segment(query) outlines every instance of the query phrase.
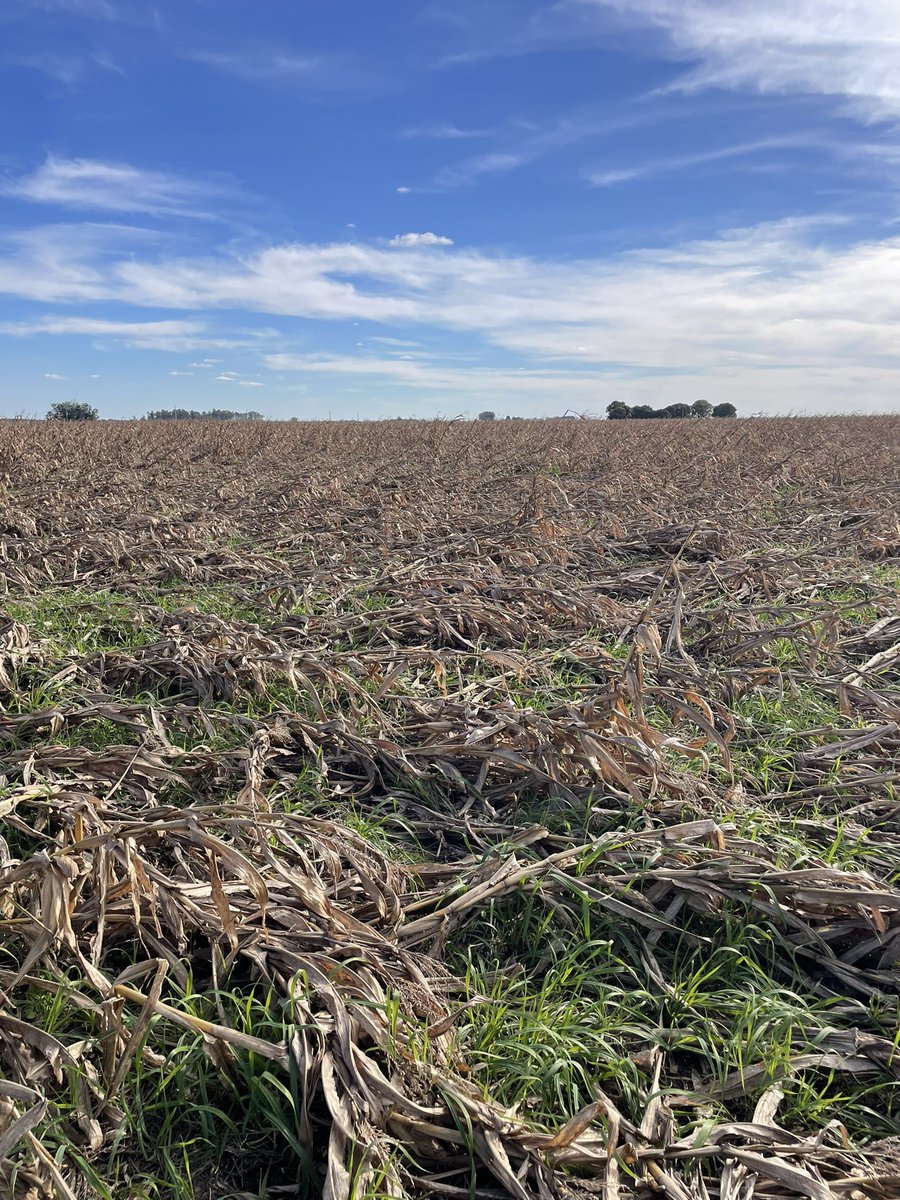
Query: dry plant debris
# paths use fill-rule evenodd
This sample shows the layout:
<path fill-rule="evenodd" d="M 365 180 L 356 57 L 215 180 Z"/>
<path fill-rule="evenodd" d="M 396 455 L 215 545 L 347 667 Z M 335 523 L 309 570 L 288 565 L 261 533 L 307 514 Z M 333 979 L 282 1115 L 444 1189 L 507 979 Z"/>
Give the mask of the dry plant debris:
<path fill-rule="evenodd" d="M 883 1200 L 900 1195 L 900 797 L 900 419 L 883 417 L 780 421 L 221 424 L 4 422 L 0 431 L 0 1184 L 14 1200 L 443 1197 Z"/>

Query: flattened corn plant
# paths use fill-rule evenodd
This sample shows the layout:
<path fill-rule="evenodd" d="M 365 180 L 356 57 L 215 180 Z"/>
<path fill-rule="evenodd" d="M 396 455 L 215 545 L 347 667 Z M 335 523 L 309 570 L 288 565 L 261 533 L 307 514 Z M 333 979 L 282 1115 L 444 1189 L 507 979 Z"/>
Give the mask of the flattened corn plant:
<path fill-rule="evenodd" d="M 900 1195 L 900 801 L 899 419 L 883 417 L 780 421 L 238 424 L 101 423 L 91 428 L 15 421 L 0 427 L 0 1188 L 14 1200 L 443 1197 L 883 1200 Z"/>

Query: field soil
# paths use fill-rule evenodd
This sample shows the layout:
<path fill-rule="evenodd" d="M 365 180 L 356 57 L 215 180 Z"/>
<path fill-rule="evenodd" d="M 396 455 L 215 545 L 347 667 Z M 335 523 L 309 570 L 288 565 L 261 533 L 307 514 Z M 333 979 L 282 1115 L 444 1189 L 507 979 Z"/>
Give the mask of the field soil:
<path fill-rule="evenodd" d="M 539 1200 L 890 1200 L 900 1195 L 900 417 L 774 420 L 397 422 L 376 423 L 0 422 L 0 1194 L 19 1200 L 188 1200 L 415 1197 Z"/>

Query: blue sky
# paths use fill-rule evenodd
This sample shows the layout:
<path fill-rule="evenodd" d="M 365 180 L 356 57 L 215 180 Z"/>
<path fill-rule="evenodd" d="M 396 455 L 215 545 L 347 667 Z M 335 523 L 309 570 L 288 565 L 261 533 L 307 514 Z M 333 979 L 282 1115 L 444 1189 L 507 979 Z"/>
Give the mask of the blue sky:
<path fill-rule="evenodd" d="M 608 402 L 733 401 L 742 413 L 891 411 L 900 408 L 900 141 L 900 5 L 881 0 L 265 0 L 4 0 L 0 6 L 0 305 L 0 414 L 41 413 L 56 399 L 88 399 L 106 416 L 133 416 L 161 407 L 256 409 L 272 417 L 452 415 L 488 409 L 527 416 L 603 410 Z"/>

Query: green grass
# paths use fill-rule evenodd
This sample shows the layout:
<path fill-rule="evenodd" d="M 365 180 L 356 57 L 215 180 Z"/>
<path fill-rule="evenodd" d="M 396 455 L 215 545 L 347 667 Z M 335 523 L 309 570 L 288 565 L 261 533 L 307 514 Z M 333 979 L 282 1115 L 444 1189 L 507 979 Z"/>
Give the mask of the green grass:
<path fill-rule="evenodd" d="M 116 592 L 103 590 L 93 591 L 60 589 L 46 590 L 35 596 L 5 599 L 3 607 L 9 615 L 26 626 L 33 641 L 38 642 L 55 657 L 85 656 L 99 651 L 136 648 L 153 642 L 158 635 L 137 609 L 132 599 Z"/>
<path fill-rule="evenodd" d="M 825 727 L 841 729 L 853 728 L 854 721 L 842 714 L 834 698 L 807 684 L 784 681 L 780 688 L 772 687 L 758 690 L 739 700 L 732 707 L 731 714 L 737 732 L 730 749 L 737 776 L 754 792 L 791 791 L 796 773 L 795 755 L 813 749 L 820 743 L 803 736 L 807 730 Z M 838 761 L 833 769 L 837 773 L 841 769 Z"/>
<path fill-rule="evenodd" d="M 424 855 L 416 832 L 397 811 L 396 801 L 389 799 L 369 809 L 352 803 L 348 808 L 333 810 L 334 818 L 359 835 L 389 858 L 399 862 L 410 862 L 421 861 Z"/>
<path fill-rule="evenodd" d="M 524 890 L 517 898 L 493 906 L 453 940 L 473 1005 L 456 1031 L 474 1080 L 488 1093 L 552 1126 L 593 1100 L 596 1082 L 613 1095 L 629 1119 L 640 1122 L 649 1085 L 638 1052 L 656 1046 L 680 1067 L 684 1085 L 666 1090 L 683 1132 L 689 1129 L 695 1105 L 680 1110 L 678 1096 L 694 1092 L 700 1081 L 708 1083 L 710 1108 L 728 1119 L 715 1091 L 727 1079 L 761 1065 L 747 1096 L 747 1120 L 756 1096 L 769 1082 L 786 1076 L 791 1128 L 819 1128 L 836 1117 L 854 1137 L 863 1140 L 897 1130 L 900 1101 L 897 1085 L 890 1085 L 877 1123 L 872 1120 L 871 1099 L 883 1093 L 868 1079 L 818 1070 L 791 1073 L 791 1055 L 812 1052 L 829 1031 L 844 1025 L 832 1015 L 838 1002 L 812 993 L 791 966 L 792 955 L 779 928 L 749 917 L 743 909 L 724 910 L 718 922 L 687 922 L 700 941 L 665 934 L 653 951 L 667 986 L 662 990 L 647 969 L 632 930 L 583 897 L 579 922 L 564 932 L 554 912 Z M 862 1004 L 856 1004 L 859 1026 L 877 1028 L 880 1020 Z"/>
<path fill-rule="evenodd" d="M 500 961 L 468 961 L 466 976 L 470 996 L 486 996 L 459 1027 L 458 1036 L 470 1066 L 471 1078 L 507 1106 L 523 1107 L 539 1121 L 553 1124 L 561 1114 L 572 1115 L 592 1099 L 595 1081 L 613 1085 L 631 1110 L 640 1103 L 639 1070 L 629 1056 L 651 1023 L 645 1014 L 656 1004 L 633 970 L 616 958 L 611 943 L 581 942 L 570 956 L 562 955 L 538 981 L 512 976 Z"/>
<path fill-rule="evenodd" d="M 19 667 L 16 692 L 2 697 L 3 707 L 7 713 L 13 715 L 25 715 L 39 712 L 46 709 L 64 706 L 75 699 L 78 689 L 78 680 L 69 674 L 58 676 L 55 671 L 55 667 L 50 669 L 30 667 L 25 669 Z"/>
<path fill-rule="evenodd" d="M 67 727 L 65 731 L 55 739 L 55 743 L 73 747 L 82 747 L 95 751 L 101 751 L 115 745 L 140 745 L 141 738 L 137 731 L 130 729 L 110 720 L 101 718 L 81 722 L 76 726 Z"/>
<path fill-rule="evenodd" d="M 301 1098 L 297 1081 L 261 1055 L 240 1049 L 226 1054 L 228 1066 L 224 1071 L 208 1054 L 201 1036 L 157 1017 L 151 1024 L 153 1051 L 159 1057 L 151 1062 L 138 1053 L 115 1101 L 124 1115 L 121 1137 L 88 1164 L 69 1127 L 78 1103 L 78 1091 L 73 1078 L 69 1103 L 58 1103 L 43 1137 L 49 1151 L 57 1150 L 78 1163 L 103 1200 L 119 1200 L 125 1194 L 150 1200 L 196 1200 L 211 1179 L 232 1182 L 234 1191 L 266 1197 L 268 1185 L 294 1186 L 296 1196 L 313 1198 L 319 1194 L 319 1179 L 300 1131 Z M 291 1037 L 293 1027 L 283 999 L 263 987 L 213 993 L 207 986 L 197 993 L 190 989 L 168 1001 L 190 1016 L 225 1022 L 238 1031 L 277 1042 Z M 32 1017 L 40 1016 L 51 1033 L 95 1037 L 90 1016 L 66 1005 L 64 990 L 55 996 L 33 991 L 25 1007 Z M 123 1014 L 126 1025 L 133 1024 L 135 1014 L 126 1007 Z M 86 1018 L 87 1024 L 79 1031 L 78 1017 Z"/>
<path fill-rule="evenodd" d="M 148 603 L 152 603 L 171 613 L 188 607 L 200 613 L 218 616 L 225 620 L 245 624 L 261 624 L 266 618 L 266 610 L 248 595 L 246 589 L 223 583 L 209 583 L 199 584 L 195 581 L 183 580 L 172 580 L 153 588 L 144 589 L 143 595 Z"/>
<path fill-rule="evenodd" d="M 749 1117 L 761 1087 L 782 1076 L 785 1098 L 778 1120 L 789 1129 L 821 1129 L 836 1119 L 858 1143 L 900 1130 L 900 1092 L 896 1081 L 817 1069 L 789 1072 L 791 1056 L 813 1051 L 832 1030 L 853 1027 L 896 1038 L 899 1011 L 892 996 L 834 1000 L 778 924 L 747 905 L 725 900 L 713 913 L 679 912 L 678 929 L 651 938 L 582 889 L 576 880 L 549 902 L 533 887 L 476 909 L 450 936 L 444 954 L 473 1004 L 455 1024 L 456 1047 L 469 1079 L 489 1095 L 548 1127 L 556 1127 L 604 1090 L 639 1124 L 651 1086 L 643 1057 L 650 1048 L 667 1056 L 667 1097 L 682 1137 L 711 1119 Z M 231 1050 L 217 1066 L 198 1035 L 154 1017 L 146 1043 L 116 1100 L 124 1115 L 119 1140 L 90 1162 L 73 1130 L 81 1080 L 68 1078 L 40 1130 L 49 1152 L 76 1163 L 103 1200 L 199 1200 L 218 1176 L 237 1194 L 266 1197 L 275 1186 L 292 1186 L 298 1196 L 317 1197 L 321 1182 L 301 1135 L 299 1081 L 251 1051 Z M 737 837 L 766 848 L 774 869 L 792 871 L 820 864 L 900 881 L 900 865 L 886 864 L 877 837 L 815 795 L 798 810 L 770 796 L 797 790 L 798 756 L 821 744 L 810 729 L 862 725 L 841 712 L 831 686 L 816 680 L 808 649 L 829 612 L 859 628 L 885 614 L 884 595 L 900 581 L 898 568 L 875 563 L 856 582 L 832 583 L 772 605 L 763 627 L 810 619 L 801 636 L 776 636 L 760 654 L 780 675 L 731 706 L 736 735 L 730 746 L 738 794 L 715 746 L 707 746 L 709 763 L 665 750 L 665 766 L 710 787 L 684 800 L 683 818 L 713 815 Z M 63 663 L 150 645 L 161 637 L 161 614 L 188 608 L 242 626 L 274 627 L 284 616 L 249 588 L 176 579 L 135 594 L 53 588 L 39 596 L 5 598 L 4 607 L 48 658 L 18 667 L 23 688 L 3 700 L 7 715 L 83 705 L 85 684 L 76 674 L 54 678 Z M 345 783 L 338 789 L 314 754 L 296 746 L 311 761 L 289 778 L 266 781 L 273 808 L 341 824 L 397 864 L 422 861 L 441 835 L 442 814 L 455 815 L 460 799 L 446 782 L 424 776 L 403 793 L 355 795 Z M 451 850 L 503 857 L 510 850 L 503 827 L 541 824 L 562 841 L 584 841 L 606 827 L 612 836 L 581 863 L 582 874 L 609 869 L 616 837 L 663 826 L 656 800 L 627 804 L 598 788 L 563 803 L 544 785 L 527 784 L 503 810 L 494 833 L 463 839 Z M 213 737 L 197 719 L 179 725 L 173 709 L 183 699 L 149 683 L 109 699 L 158 707 L 172 743 L 186 751 L 239 751 L 248 745 L 252 725 L 287 712 L 318 720 L 313 699 L 275 670 L 258 690 L 235 682 L 233 695 L 207 706 Z M 521 674 L 507 673 L 484 702 L 544 715 L 575 705 L 622 671 L 631 654 L 631 640 L 599 628 L 587 663 L 567 648 L 521 647 L 529 658 Z M 293 1034 L 291 1007 L 260 983 L 230 981 L 216 994 L 209 979 L 191 979 L 189 987 L 166 998 L 185 1012 L 280 1042 Z M 20 1015 L 66 1041 L 99 1038 L 98 1014 L 71 1004 L 71 989 L 91 987 L 73 975 L 57 992 L 23 989 Z M 64 726 L 51 743 L 97 751 L 141 741 L 139 734 L 105 718 Z M 312 592 L 295 615 L 371 614 L 394 604 L 393 596 L 359 586 L 340 598 Z M 445 655 L 443 683 L 449 694 L 504 674 L 484 653 Z M 440 700 L 441 674 L 419 665 L 396 676 L 383 703 L 402 716 L 401 698 Z M 392 1000 L 398 1054 L 424 1061 L 430 1051 L 426 1020 L 401 1022 L 399 1003 Z M 328 714 L 364 735 L 375 726 L 355 711 L 350 688 L 316 687 Z M 760 1064 L 765 1068 L 746 1096 L 726 1106 L 716 1095 L 723 1081 Z M 14 859 L 47 848 L 43 835 L 4 825 L 3 834 Z M 644 713 L 657 731 L 693 737 L 661 703 L 648 697 Z M 202 783 L 161 790 L 161 803 L 208 801 Z M 354 1200 L 390 1195 L 384 1177 L 366 1190 L 354 1182 Z M 711 1092 L 702 1114 L 682 1099 L 703 1084 Z M 824 787 L 841 778 L 847 764 L 838 761 L 815 776 Z M 373 698 L 383 680 L 359 672 L 360 689 Z M 375 626 L 357 638 L 362 648 L 375 637 Z M 122 1019 L 132 1028 L 137 1014 L 126 1005 Z M 237 790 L 230 786 L 218 794 L 225 806 Z M 316 1131 L 322 1137 L 328 1119 L 318 1112 Z M 28 743 L 49 740 L 41 730 Z"/>

